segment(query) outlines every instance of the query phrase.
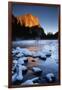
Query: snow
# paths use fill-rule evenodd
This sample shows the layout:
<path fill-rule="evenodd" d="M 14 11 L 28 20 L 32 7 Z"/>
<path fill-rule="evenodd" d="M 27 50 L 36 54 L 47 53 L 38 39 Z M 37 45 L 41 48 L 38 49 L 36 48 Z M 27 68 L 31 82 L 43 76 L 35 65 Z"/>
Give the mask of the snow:
<path fill-rule="evenodd" d="M 44 40 L 44 41 L 42 40 L 40 41 L 38 41 L 38 43 L 34 41 L 32 42 L 31 40 L 30 44 L 28 40 L 27 42 L 25 41 L 26 42 L 22 41 L 18 42 L 20 43 L 16 42 L 19 46 L 15 46 L 17 47 L 14 49 L 12 49 L 12 54 L 14 55 L 13 58 L 14 56 L 13 63 L 14 65 L 12 67 L 12 73 L 16 67 L 16 72 L 14 72 L 12 76 L 12 80 L 13 82 L 17 80 L 21 80 L 19 81 L 23 80 L 25 82 L 22 82 L 23 85 L 27 84 L 25 85 L 31 85 L 38 84 L 33 82 L 33 81 L 37 79 L 39 79 L 39 78 L 41 75 L 39 76 L 40 75 L 36 75 L 39 77 L 37 77 L 35 76 L 36 74 L 39 74 L 41 71 L 43 76 L 44 75 L 43 77 L 46 77 L 45 79 L 46 80 L 47 77 L 48 81 L 50 82 L 52 82 L 52 77 L 57 77 L 58 73 L 58 64 L 55 62 L 58 61 L 58 44 L 57 40 Z M 28 60 L 27 64 L 27 66 L 25 63 L 26 59 L 27 61 L 29 56 L 33 58 L 33 60 L 36 60 L 36 63 L 34 62 L 30 63 L 34 65 L 31 69 L 30 67 L 28 68 L 29 65 L 28 64 L 30 64 Z M 27 74 L 31 75 L 30 74 L 31 71 L 32 73 L 33 71 L 33 75 L 35 73 L 34 78 L 31 78 L 31 80 L 29 76 L 27 80 L 25 77 L 24 77 L 26 73 L 22 74 L 24 73 L 23 72 L 26 70 L 27 70 L 28 73 Z M 39 49 L 40 46 L 40 49 L 36 51 L 28 51 L 30 50 L 26 48 L 29 46 L 29 47 L 32 46 L 30 47 L 35 46 L 37 47 L 35 44 L 37 43 Z M 50 57 L 46 56 L 48 55 L 52 55 Z M 45 61 L 43 60 L 42 59 L 42 58 L 46 59 Z M 26 45 L 27 45 L 27 47 L 22 47 Z M 30 71 L 29 73 L 28 71 L 30 70 Z M 37 65 L 35 64 L 37 63 Z M 47 82 L 47 81 L 44 81 L 46 82 Z"/>
<path fill-rule="evenodd" d="M 13 64 L 17 64 L 17 60 L 13 60 Z"/>
<path fill-rule="evenodd" d="M 18 59 L 18 64 L 24 64 L 24 60 L 21 58 Z"/>
<path fill-rule="evenodd" d="M 23 52 L 24 55 L 27 56 L 32 56 L 32 54 L 28 49 L 24 49 Z"/>
<path fill-rule="evenodd" d="M 14 80 L 12 81 L 21 80 L 23 79 L 22 70 L 22 66 L 21 65 L 17 65 L 16 69 L 17 69 L 16 73 L 12 76 L 15 78 L 11 78 Z M 16 75 L 16 76 L 15 77 L 15 75 Z"/>
<path fill-rule="evenodd" d="M 14 50 L 13 48 L 12 52 L 13 54 L 18 52 L 16 51 L 18 50 Z"/>
<path fill-rule="evenodd" d="M 21 51 L 21 48 L 20 47 L 16 47 L 17 52 L 18 51 Z"/>
<path fill-rule="evenodd" d="M 38 56 L 46 58 L 46 55 L 41 51 L 37 52 L 37 54 Z"/>
<path fill-rule="evenodd" d="M 34 72 L 41 71 L 41 69 L 37 67 L 33 67 L 32 69 Z"/>
<path fill-rule="evenodd" d="M 22 66 L 22 71 L 25 70 L 27 70 L 27 67 L 26 66 Z"/>
<path fill-rule="evenodd" d="M 30 79 L 33 81 L 40 79 L 39 78 L 39 77 L 35 77 L 35 78 Z"/>
<path fill-rule="evenodd" d="M 18 64 L 18 71 L 17 69 L 18 73 L 19 73 L 19 72 L 27 69 L 26 66 Z"/>
<path fill-rule="evenodd" d="M 17 73 L 17 78 L 15 79 L 20 80 L 24 79 L 23 78 L 22 71 L 27 69 L 26 66 L 25 66 L 18 64 Z"/>
<path fill-rule="evenodd" d="M 23 58 L 19 58 L 18 61 L 19 64 L 24 64 L 24 61 L 27 60 L 27 57 L 21 57 Z"/>
<path fill-rule="evenodd" d="M 12 71 L 15 70 L 15 69 L 17 65 L 17 60 L 13 60 L 13 64 Z"/>
<path fill-rule="evenodd" d="M 28 56 L 28 55 L 32 56 L 32 54 L 28 49 L 24 48 L 16 47 L 16 49 L 11 52 L 14 54 L 19 53 L 15 56 L 18 57 L 22 57 L 23 55 Z"/>
<path fill-rule="evenodd" d="M 54 77 L 54 74 L 52 73 L 48 73 L 46 76 L 46 78 L 50 81 L 48 82 L 52 82 L 53 81 L 52 77 Z"/>
<path fill-rule="evenodd" d="M 17 80 L 21 81 L 23 78 L 22 71 L 20 71 L 16 78 Z"/>
<path fill-rule="evenodd" d="M 22 66 L 18 65 L 20 66 L 16 68 L 17 70 L 17 72 L 13 75 L 12 76 L 12 82 L 16 82 L 14 81 L 19 80 L 21 81 L 23 79 L 22 70 Z"/>
<path fill-rule="evenodd" d="M 27 70 L 27 67 L 22 65 L 19 64 L 21 63 L 17 63 L 16 69 L 16 73 L 12 76 L 12 80 L 13 82 L 17 80 L 21 80 L 20 81 L 23 79 L 23 75 L 22 74 L 23 70 Z"/>
<path fill-rule="evenodd" d="M 46 55 L 43 53 L 41 52 L 43 51 L 39 51 L 37 52 L 33 52 L 32 55 L 34 57 L 40 57 L 38 56 L 42 57 L 45 57 L 46 59 Z"/>
<path fill-rule="evenodd" d="M 44 53 L 46 51 L 50 51 L 51 49 L 52 48 L 48 45 L 45 45 L 43 49 Z"/>
<path fill-rule="evenodd" d="M 33 85 L 33 82 L 30 80 L 28 80 L 23 83 L 21 84 L 24 85 Z"/>
<path fill-rule="evenodd" d="M 12 74 L 12 82 L 15 82 L 17 79 L 16 80 L 17 74 L 16 72 L 13 76 Z"/>
<path fill-rule="evenodd" d="M 13 51 L 13 53 L 19 53 L 15 56 L 18 57 L 22 57 L 23 60 L 23 56 L 28 56 L 26 57 L 30 56 L 35 57 L 39 57 L 39 55 L 42 59 L 42 57 L 46 58 L 46 54 L 43 54 L 45 53 L 41 51 L 43 50 L 36 52 L 32 51 L 32 52 L 25 48 L 16 47 L 16 50 Z M 46 53 L 47 53 L 47 52 L 46 51 Z"/>
<path fill-rule="evenodd" d="M 23 53 L 19 53 L 15 56 L 18 57 L 23 57 L 24 56 Z"/>
<path fill-rule="evenodd" d="M 34 83 L 32 82 L 36 80 L 40 78 L 38 77 L 34 77 L 36 78 L 33 78 L 29 80 L 27 80 L 23 83 L 21 84 L 24 85 L 33 85 Z M 35 84 L 37 84 L 36 82 Z"/>

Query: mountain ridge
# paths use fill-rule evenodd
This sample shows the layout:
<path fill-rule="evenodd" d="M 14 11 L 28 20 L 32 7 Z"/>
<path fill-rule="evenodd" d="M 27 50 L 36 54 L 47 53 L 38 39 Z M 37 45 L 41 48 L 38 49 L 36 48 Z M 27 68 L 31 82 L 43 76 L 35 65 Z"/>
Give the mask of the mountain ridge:
<path fill-rule="evenodd" d="M 30 22 L 25 20 L 25 19 L 21 21 L 20 16 L 18 20 L 17 17 L 16 17 L 12 14 L 12 40 L 16 40 L 17 38 L 20 38 L 21 40 L 28 40 L 28 39 L 31 39 L 32 40 L 32 39 L 57 39 L 58 38 L 58 32 L 56 34 L 49 33 L 46 35 L 45 30 L 40 26 L 39 20 L 37 21 L 37 23 L 35 22 L 35 24 L 33 24 L 33 22 L 31 21 L 31 19 L 29 19 L 30 20 Z M 27 26 L 25 22 L 27 22 Z M 23 16 L 24 19 L 25 15 Z M 30 16 L 30 15 L 27 15 L 27 16 Z M 36 20 L 33 20 L 33 21 L 36 21 Z M 21 24 L 21 22 L 23 23 Z M 28 17 L 27 17 L 28 18 Z M 23 21 L 23 22 L 22 21 Z"/>
<path fill-rule="evenodd" d="M 21 15 L 16 17 L 17 19 L 17 23 L 21 23 L 19 24 L 26 27 L 38 26 L 39 28 L 40 24 L 39 21 L 37 17 L 32 15 L 33 14 L 28 13 L 28 14 Z"/>

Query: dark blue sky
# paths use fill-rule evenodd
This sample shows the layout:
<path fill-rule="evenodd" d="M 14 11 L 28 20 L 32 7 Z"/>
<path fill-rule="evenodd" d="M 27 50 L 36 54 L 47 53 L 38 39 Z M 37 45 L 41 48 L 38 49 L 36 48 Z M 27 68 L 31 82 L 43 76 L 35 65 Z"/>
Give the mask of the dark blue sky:
<path fill-rule="evenodd" d="M 49 32 L 53 32 L 54 33 L 58 31 L 58 19 L 59 11 L 59 7 L 57 6 L 40 6 L 28 5 L 14 4 L 13 5 L 13 10 L 12 8 L 14 16 L 17 16 L 25 14 L 30 13 L 33 15 L 38 17 L 40 24 L 44 29 L 46 33 Z"/>

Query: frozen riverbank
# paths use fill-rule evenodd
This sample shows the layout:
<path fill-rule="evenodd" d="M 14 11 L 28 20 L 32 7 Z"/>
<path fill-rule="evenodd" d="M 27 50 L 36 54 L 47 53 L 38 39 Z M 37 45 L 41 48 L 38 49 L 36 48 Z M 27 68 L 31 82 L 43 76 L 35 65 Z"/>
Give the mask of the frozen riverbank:
<path fill-rule="evenodd" d="M 17 41 L 12 43 L 13 47 L 12 51 L 13 61 L 15 60 L 16 61 L 13 65 L 13 69 L 14 67 L 16 68 L 11 71 L 13 72 L 12 77 L 16 76 L 15 77 L 14 79 L 13 77 L 13 82 L 16 82 L 12 84 L 21 84 L 22 86 L 23 82 L 25 85 L 25 82 L 29 82 L 26 80 L 33 80 L 33 78 L 36 78 L 35 81 L 31 81 L 30 85 L 32 83 L 33 85 L 36 84 L 48 83 L 49 82 L 48 79 L 46 79 L 48 75 L 52 83 L 53 82 L 58 82 L 58 64 L 59 66 L 58 61 L 58 41 L 56 40 L 38 40 L 40 41 L 36 40 L 28 40 L 26 41 Z M 54 76 L 55 79 L 53 81 L 53 79 L 51 80 L 50 76 Z M 48 74 L 51 73 L 53 74 Z"/>

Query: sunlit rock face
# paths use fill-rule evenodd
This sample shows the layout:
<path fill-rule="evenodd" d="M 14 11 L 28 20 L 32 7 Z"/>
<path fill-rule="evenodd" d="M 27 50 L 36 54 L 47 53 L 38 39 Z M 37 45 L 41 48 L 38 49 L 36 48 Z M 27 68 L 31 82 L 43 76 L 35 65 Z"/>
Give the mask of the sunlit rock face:
<path fill-rule="evenodd" d="M 39 39 L 47 37 L 46 36 L 45 32 L 44 31 L 44 30 L 40 24 L 39 19 L 35 16 L 34 16 L 31 14 L 27 14 L 20 16 L 16 16 L 12 15 L 12 39 L 15 40 L 19 38 L 20 39 L 28 40 L 29 39 Z"/>
<path fill-rule="evenodd" d="M 27 27 L 40 26 L 39 21 L 37 17 L 32 15 L 33 14 L 24 14 L 26 15 L 18 16 L 17 17 L 17 23 L 20 23 L 20 25 Z"/>

